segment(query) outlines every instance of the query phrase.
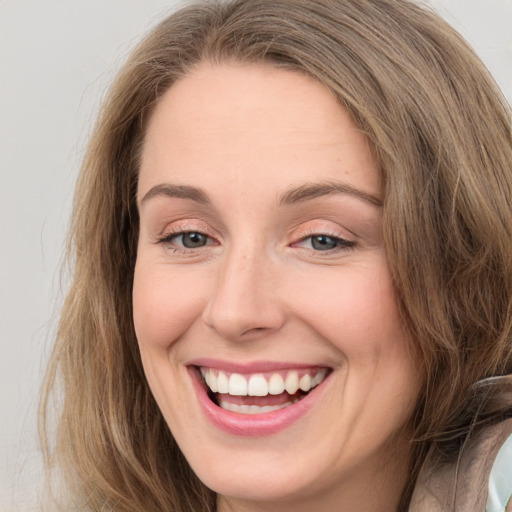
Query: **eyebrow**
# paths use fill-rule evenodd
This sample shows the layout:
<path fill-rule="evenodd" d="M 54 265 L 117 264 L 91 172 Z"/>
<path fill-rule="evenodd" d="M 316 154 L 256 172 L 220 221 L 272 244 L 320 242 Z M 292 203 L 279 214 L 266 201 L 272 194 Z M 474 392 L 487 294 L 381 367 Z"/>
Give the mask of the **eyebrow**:
<path fill-rule="evenodd" d="M 345 183 L 329 181 L 329 182 L 306 184 L 288 190 L 279 197 L 279 206 L 287 206 L 303 202 L 328 195 L 339 194 L 344 194 L 361 200 L 377 207 L 382 207 L 382 200 L 376 196 L 353 187 Z M 152 187 L 144 196 L 141 201 L 142 204 L 152 198 L 160 196 L 175 198 L 189 199 L 205 205 L 211 205 L 211 202 L 206 193 L 199 188 L 186 185 L 176 185 L 164 183 Z"/>
<path fill-rule="evenodd" d="M 152 198 L 160 196 L 175 198 L 189 199 L 202 204 L 209 205 L 211 203 L 205 192 L 198 188 L 186 185 L 176 185 L 164 183 L 165 184 L 160 184 L 153 187 L 145 194 L 141 201 L 142 204 Z"/>
<path fill-rule="evenodd" d="M 280 196 L 279 202 L 280 206 L 285 206 L 299 203 L 321 197 L 334 194 L 344 194 L 361 200 L 378 207 L 382 207 L 383 203 L 381 198 L 353 187 L 343 182 L 329 181 L 328 182 L 307 184 L 299 186 L 289 190 Z"/>

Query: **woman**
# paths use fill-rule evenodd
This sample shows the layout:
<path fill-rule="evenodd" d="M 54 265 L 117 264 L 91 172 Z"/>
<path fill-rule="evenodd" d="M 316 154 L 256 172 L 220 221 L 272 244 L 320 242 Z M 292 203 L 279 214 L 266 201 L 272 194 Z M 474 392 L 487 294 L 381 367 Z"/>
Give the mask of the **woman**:
<path fill-rule="evenodd" d="M 70 245 L 76 273 L 63 312 L 45 393 L 60 375 L 65 392 L 56 447 L 61 466 L 74 487 L 79 509 L 129 511 L 373 510 L 485 510 L 488 477 L 496 455 L 510 433 L 512 353 L 512 151 L 509 109 L 481 63 L 457 34 L 433 14 L 410 2 L 393 0 L 338 1 L 238 0 L 195 4 L 165 19 L 137 48 L 114 83 L 91 142 L 78 184 Z"/>

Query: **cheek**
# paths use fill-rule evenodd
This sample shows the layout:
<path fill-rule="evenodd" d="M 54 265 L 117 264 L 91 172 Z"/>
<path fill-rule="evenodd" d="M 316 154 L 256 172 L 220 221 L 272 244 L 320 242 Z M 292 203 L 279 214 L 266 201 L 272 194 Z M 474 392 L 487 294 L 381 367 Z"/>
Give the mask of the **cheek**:
<path fill-rule="evenodd" d="M 167 350 L 190 326 L 201 313 L 203 301 L 201 296 L 196 292 L 201 289 L 196 287 L 192 279 L 172 275 L 168 268 L 151 268 L 142 262 L 136 263 L 133 290 L 133 314 L 135 331 L 142 354 L 147 350 Z"/>
<path fill-rule="evenodd" d="M 305 314 L 309 323 L 329 341 L 347 355 L 357 355 L 371 357 L 372 353 L 376 356 L 388 344 L 396 344 L 397 337 L 403 338 L 402 324 L 398 314 L 393 288 L 384 257 L 376 255 L 372 263 L 343 269 L 338 272 L 328 272 L 307 276 L 299 281 L 302 283 L 302 293 L 295 293 L 295 308 Z"/>
<path fill-rule="evenodd" d="M 376 254 L 372 264 L 344 268 L 339 271 L 316 275 L 302 280 L 303 289 L 308 293 L 296 293 L 294 303 L 295 311 L 302 311 L 302 319 L 343 357 L 342 370 L 345 374 L 342 393 L 346 402 L 350 402 L 352 411 L 360 416 L 361 426 L 376 425 L 372 418 L 379 415 L 382 421 L 390 421 L 389 408 L 400 412 L 390 428 L 397 425 L 408 415 L 416 400 L 421 381 L 420 366 L 418 356 L 405 333 L 398 310 L 394 290 L 384 257 Z"/>

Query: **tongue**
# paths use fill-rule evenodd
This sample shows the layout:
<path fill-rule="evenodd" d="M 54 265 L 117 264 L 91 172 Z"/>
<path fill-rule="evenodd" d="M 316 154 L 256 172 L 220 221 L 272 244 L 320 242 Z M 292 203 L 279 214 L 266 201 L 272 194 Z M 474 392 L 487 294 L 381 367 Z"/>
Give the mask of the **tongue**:
<path fill-rule="evenodd" d="M 295 395 L 291 395 L 286 392 L 278 395 L 254 396 L 233 396 L 229 394 L 222 394 L 218 393 L 215 395 L 217 401 L 223 401 L 238 405 L 254 405 L 263 406 L 267 405 L 271 406 L 276 405 L 280 405 L 298 398 L 300 398 L 305 394 L 299 390 Z"/>

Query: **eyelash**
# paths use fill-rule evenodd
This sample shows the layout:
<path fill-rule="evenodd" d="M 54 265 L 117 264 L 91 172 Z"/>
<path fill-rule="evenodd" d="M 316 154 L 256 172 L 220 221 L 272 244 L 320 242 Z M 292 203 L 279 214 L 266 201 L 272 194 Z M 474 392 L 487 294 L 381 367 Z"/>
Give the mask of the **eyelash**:
<path fill-rule="evenodd" d="M 157 240 L 157 243 L 165 246 L 174 252 L 180 252 L 184 254 L 188 254 L 196 252 L 196 250 L 215 244 L 216 240 L 214 238 L 200 230 L 188 229 L 177 229 L 179 230 L 169 232 Z M 357 243 L 343 238 L 327 231 L 324 232 L 310 231 L 302 233 L 298 241 L 290 245 L 294 247 L 310 239 L 312 245 L 314 237 L 324 237 L 332 240 L 336 244 L 333 248 L 325 250 L 314 249 L 314 247 L 306 248 L 311 254 L 318 255 L 324 255 L 326 256 L 351 249 L 355 247 Z M 176 245 L 171 241 L 188 234 L 196 234 L 206 237 L 208 243 L 195 248 L 188 248 L 181 245 Z"/>
<path fill-rule="evenodd" d="M 157 240 L 157 243 L 165 246 L 174 252 L 179 252 L 187 254 L 195 252 L 196 250 L 213 244 L 208 242 L 208 240 L 216 242 L 214 238 L 200 230 L 188 229 L 177 229 L 176 231 L 172 231 L 166 234 L 162 237 Z M 203 236 L 207 238 L 207 242 L 205 245 L 197 248 L 188 248 L 181 245 L 177 245 L 171 242 L 177 238 L 182 237 L 188 234 L 197 234 Z"/>
<path fill-rule="evenodd" d="M 355 242 L 346 239 L 327 231 L 308 231 L 301 234 L 299 241 L 291 245 L 296 246 L 297 244 L 302 243 L 311 238 L 311 244 L 315 237 L 323 237 L 328 238 L 334 241 L 336 245 L 333 248 L 325 250 L 319 250 L 312 247 L 307 249 L 311 253 L 317 255 L 324 255 L 326 256 L 349 250 L 355 248 L 356 244 Z"/>

